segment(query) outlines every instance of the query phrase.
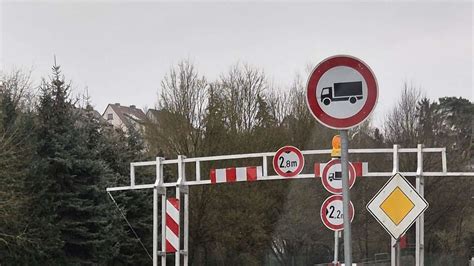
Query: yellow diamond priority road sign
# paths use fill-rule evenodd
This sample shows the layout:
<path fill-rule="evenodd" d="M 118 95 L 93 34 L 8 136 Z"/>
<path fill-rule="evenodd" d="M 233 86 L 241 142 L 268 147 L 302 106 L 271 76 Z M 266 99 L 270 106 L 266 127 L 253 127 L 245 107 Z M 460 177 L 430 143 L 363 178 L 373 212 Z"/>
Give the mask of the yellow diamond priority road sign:
<path fill-rule="evenodd" d="M 425 199 L 420 196 L 415 189 L 401 174 L 398 173 L 393 176 L 371 200 L 367 205 L 367 209 L 392 236 L 397 239 L 404 234 L 415 221 L 421 213 L 422 213 L 427 209 L 428 205 Z"/>

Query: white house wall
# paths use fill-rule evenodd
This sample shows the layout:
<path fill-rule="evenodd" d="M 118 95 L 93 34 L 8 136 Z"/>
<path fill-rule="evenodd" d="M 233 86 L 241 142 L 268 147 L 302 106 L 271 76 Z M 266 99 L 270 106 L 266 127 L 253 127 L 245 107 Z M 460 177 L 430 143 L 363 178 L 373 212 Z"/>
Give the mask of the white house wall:
<path fill-rule="evenodd" d="M 120 128 L 125 132 L 127 132 L 127 129 L 125 125 L 118 115 L 113 109 L 109 103 L 103 115 L 103 117 L 108 123 L 112 124 L 114 128 Z M 112 120 L 108 120 L 108 114 L 113 114 L 113 118 Z"/>

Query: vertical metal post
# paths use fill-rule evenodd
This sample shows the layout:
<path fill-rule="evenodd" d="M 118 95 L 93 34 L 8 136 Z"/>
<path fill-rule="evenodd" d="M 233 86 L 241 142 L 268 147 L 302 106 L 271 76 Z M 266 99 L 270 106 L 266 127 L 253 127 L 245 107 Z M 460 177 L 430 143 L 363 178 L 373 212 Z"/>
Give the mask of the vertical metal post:
<path fill-rule="evenodd" d="M 189 206 L 189 191 L 187 191 L 187 192 L 184 196 L 184 244 L 184 258 L 183 262 L 185 266 L 187 266 L 189 262 L 188 263 L 189 257 L 189 249 L 188 251 L 189 245 L 188 246 L 189 236 L 189 214 L 188 210 Z"/>
<path fill-rule="evenodd" d="M 176 184 L 176 196 L 175 196 L 178 200 L 178 201 L 181 206 L 180 195 L 180 188 L 179 183 L 181 182 L 183 175 L 183 157 L 182 155 L 178 155 L 178 180 Z M 176 266 L 180 266 L 180 253 L 181 247 L 180 249 L 181 243 L 180 244 L 181 238 L 181 231 L 179 228 L 178 241 L 178 246 L 175 248 L 177 249 L 175 253 L 175 264 Z M 178 224 L 180 228 L 181 226 L 181 221 L 180 223 L 181 217 L 181 212 L 180 210 L 178 217 Z"/>
<path fill-rule="evenodd" d="M 195 168 L 196 174 L 196 181 L 201 181 L 201 177 L 200 162 L 198 159 L 195 163 L 196 163 L 195 167 L 197 168 Z"/>
<path fill-rule="evenodd" d="M 161 250 L 161 266 L 166 266 L 166 189 L 165 187 L 163 192 L 164 192 L 161 196 L 162 207 L 161 210 L 162 225 Z"/>
<path fill-rule="evenodd" d="M 164 188 L 160 186 L 163 184 L 162 167 L 161 162 L 162 158 L 156 156 L 156 177 L 153 189 L 153 265 L 156 266 L 158 265 L 158 193 L 162 194 L 161 201 L 162 199 L 162 243 L 166 242 L 165 241 L 164 231 L 163 228 L 165 228 L 165 223 L 163 211 L 163 207 L 166 199 L 163 196 Z M 160 256 L 164 257 L 165 251 L 163 250 L 160 255 Z M 162 265 L 166 264 L 166 261 L 164 264 L 162 259 Z M 162 246 L 163 248 L 163 243 Z"/>
<path fill-rule="evenodd" d="M 153 254 L 153 266 L 157 266 L 158 264 L 158 186 L 159 186 L 164 183 L 163 182 L 161 164 L 161 159 L 160 157 L 156 157 L 156 163 L 155 176 L 156 174 L 155 180 L 155 184 L 153 188 Z M 161 226 L 165 226 L 164 224 Z"/>
<path fill-rule="evenodd" d="M 416 236 L 415 265 L 418 266 L 424 266 L 424 214 L 422 213 L 416 221 Z M 424 198 L 424 188 L 423 165 L 423 144 L 418 144 L 417 149 L 417 168 L 416 185 L 416 189 L 420 196 Z"/>
<path fill-rule="evenodd" d="M 132 163 L 130 163 L 130 186 L 133 187 L 135 186 L 135 171 L 134 164 Z"/>
<path fill-rule="evenodd" d="M 397 266 L 401 266 L 401 256 L 400 241 L 398 238 L 396 241 L 395 253 L 396 251 L 396 264 Z"/>
<path fill-rule="evenodd" d="M 184 218 L 183 231 L 183 264 L 184 266 L 188 266 L 188 259 L 189 259 L 188 255 L 189 227 L 189 214 L 188 210 L 189 206 L 189 187 L 185 184 L 186 178 L 185 165 L 183 162 L 182 167 L 182 177 L 181 181 L 180 186 L 184 186 L 182 190 L 179 192 L 184 193 L 184 211 L 183 216 L 184 214 L 183 220 Z"/>
<path fill-rule="evenodd" d="M 400 266 L 399 261 L 400 261 L 399 244 L 399 243 L 395 238 L 391 237 L 391 265 L 394 266 Z M 399 172 L 399 151 L 398 153 L 399 146 L 395 143 L 393 146 L 393 168 L 392 173 L 393 175 Z"/>
<path fill-rule="evenodd" d="M 336 266 L 338 265 L 338 261 L 339 245 L 339 231 L 334 231 L 334 240 L 335 238 L 334 245 L 334 259 L 333 264 Z"/>
<path fill-rule="evenodd" d="M 164 179 L 163 172 L 163 165 L 161 162 L 163 158 L 157 157 L 156 160 L 156 173 L 157 179 L 155 182 L 156 191 L 158 187 L 160 187 L 161 201 L 162 205 L 161 206 L 161 254 L 160 252 L 161 260 L 161 266 L 166 266 L 166 188 L 162 186 L 163 184 Z M 157 204 L 156 207 L 158 208 Z"/>
<path fill-rule="evenodd" d="M 158 264 L 157 256 L 158 246 L 158 191 L 156 185 L 153 189 L 153 250 L 152 254 L 153 260 L 153 266 L 157 266 Z"/>
<path fill-rule="evenodd" d="M 262 166 L 263 169 L 262 170 L 263 174 L 262 172 L 262 176 L 266 177 L 267 175 L 267 166 L 268 168 L 267 156 L 264 155 L 263 157 Z"/>
<path fill-rule="evenodd" d="M 351 226 L 349 213 L 350 195 L 349 191 L 348 164 L 348 137 L 347 130 L 340 130 L 341 144 L 341 165 L 342 175 L 343 209 L 344 241 L 344 259 L 345 265 L 352 265 L 352 255 Z"/>
<path fill-rule="evenodd" d="M 447 163 L 446 152 L 446 148 L 444 147 L 442 151 L 442 171 L 443 173 L 447 173 Z"/>

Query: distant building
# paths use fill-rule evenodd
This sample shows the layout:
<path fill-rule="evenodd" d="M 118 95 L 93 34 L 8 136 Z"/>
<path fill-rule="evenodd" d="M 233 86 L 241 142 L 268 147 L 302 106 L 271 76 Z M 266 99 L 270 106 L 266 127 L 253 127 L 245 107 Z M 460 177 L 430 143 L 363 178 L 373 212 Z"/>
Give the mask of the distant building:
<path fill-rule="evenodd" d="M 108 104 L 102 116 L 103 118 L 115 128 L 120 128 L 126 133 L 128 132 L 128 128 L 132 126 L 139 131 L 142 131 L 142 126 L 144 122 L 145 122 L 147 118 L 144 112 L 140 109 L 135 106 L 136 105 L 124 106 L 120 105 L 120 103 L 116 103 L 114 104 Z"/>
<path fill-rule="evenodd" d="M 146 114 L 147 120 L 153 123 L 157 123 L 158 122 L 158 118 L 163 111 L 149 108 Z"/>
<path fill-rule="evenodd" d="M 85 108 L 76 108 L 75 111 L 78 112 L 80 116 L 86 117 L 90 115 L 91 116 L 95 119 L 101 123 L 103 123 L 107 122 L 101 115 L 100 113 L 91 107 L 87 107 Z"/>
<path fill-rule="evenodd" d="M 94 120 L 102 124 L 106 123 L 107 121 L 102 117 L 100 113 L 89 106 L 88 106 L 84 108 L 82 107 L 76 107 L 73 109 L 73 113 L 78 116 L 78 119 L 76 119 L 75 124 L 77 126 L 83 126 L 86 121 Z"/>

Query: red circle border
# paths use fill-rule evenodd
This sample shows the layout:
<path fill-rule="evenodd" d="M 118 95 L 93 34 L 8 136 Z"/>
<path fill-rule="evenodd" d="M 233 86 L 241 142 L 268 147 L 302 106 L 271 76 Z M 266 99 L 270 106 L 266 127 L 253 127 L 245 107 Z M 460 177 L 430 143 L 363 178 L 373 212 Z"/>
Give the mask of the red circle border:
<path fill-rule="evenodd" d="M 304 157 L 301 151 L 297 148 L 293 146 L 284 146 L 278 150 L 273 158 L 273 167 L 275 172 L 279 175 L 283 177 L 292 177 L 296 176 L 301 173 L 302 170 L 304 166 Z M 278 166 L 278 159 L 277 159 L 282 153 L 287 151 L 294 152 L 298 157 L 301 163 L 295 171 L 291 173 L 286 173 L 280 170 Z"/>
<path fill-rule="evenodd" d="M 339 55 L 327 58 L 315 67 L 310 76 L 307 83 L 307 91 L 306 98 L 308 107 L 317 121 L 330 128 L 337 129 L 348 129 L 356 126 L 366 120 L 371 113 L 375 108 L 378 96 L 378 87 L 376 78 L 369 66 L 359 59 L 348 55 Z M 333 117 L 325 113 L 321 108 L 317 100 L 316 87 L 323 74 L 332 68 L 337 67 L 338 66 L 344 66 L 352 68 L 360 73 L 363 77 L 367 85 L 367 99 L 364 105 L 360 111 L 351 117 L 341 119 Z"/>
<path fill-rule="evenodd" d="M 323 202 L 323 203 L 321 207 L 320 214 L 321 219 L 324 225 L 329 229 L 334 231 L 338 231 L 343 230 L 344 225 L 343 224 L 339 225 L 335 225 L 330 223 L 328 219 L 326 217 L 325 212 L 328 205 L 332 202 L 336 200 L 341 200 L 342 202 L 342 195 L 333 195 L 329 197 Z M 349 207 L 350 205 L 349 211 L 351 218 L 351 224 L 353 220 L 355 215 L 355 210 L 352 201 L 350 201 Z"/>
<path fill-rule="evenodd" d="M 330 167 L 335 164 L 339 163 L 340 165 L 340 159 L 333 159 L 326 164 L 321 174 L 321 180 L 324 187 L 327 191 L 333 194 L 341 194 L 342 192 L 342 188 L 340 189 L 335 188 L 331 186 L 329 182 L 327 177 L 327 173 Z M 352 163 L 349 162 L 349 189 L 351 189 L 355 183 L 356 179 L 356 175 L 355 168 Z"/>

